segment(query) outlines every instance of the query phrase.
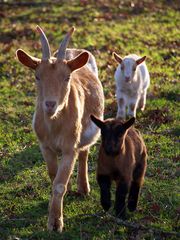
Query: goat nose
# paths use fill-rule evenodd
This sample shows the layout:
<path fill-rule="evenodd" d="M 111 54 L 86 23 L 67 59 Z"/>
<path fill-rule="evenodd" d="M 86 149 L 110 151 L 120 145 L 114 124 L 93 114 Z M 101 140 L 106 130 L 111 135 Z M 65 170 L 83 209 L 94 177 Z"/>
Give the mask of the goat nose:
<path fill-rule="evenodd" d="M 128 81 L 130 80 L 130 77 L 129 76 L 125 76 L 125 80 Z"/>
<path fill-rule="evenodd" d="M 47 108 L 52 109 L 53 109 L 56 104 L 56 102 L 54 101 L 46 101 L 45 104 Z"/>

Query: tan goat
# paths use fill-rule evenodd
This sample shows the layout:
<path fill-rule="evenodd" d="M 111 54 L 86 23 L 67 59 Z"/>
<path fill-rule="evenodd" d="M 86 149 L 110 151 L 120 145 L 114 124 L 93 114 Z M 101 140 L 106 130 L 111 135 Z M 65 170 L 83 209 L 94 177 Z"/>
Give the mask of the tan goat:
<path fill-rule="evenodd" d="M 61 44 L 57 54 L 57 58 L 51 56 L 49 44 L 47 39 L 41 28 L 36 27 L 41 36 L 42 52 L 42 59 L 35 58 L 29 55 L 21 49 L 17 50 L 17 57 L 21 63 L 35 71 L 38 92 L 36 105 L 36 109 L 33 120 L 33 128 L 38 138 L 40 147 L 44 158 L 47 164 L 48 171 L 52 184 L 52 196 L 50 202 L 48 225 L 48 230 L 56 230 L 61 232 L 63 228 L 63 197 L 67 190 L 67 186 L 74 167 L 75 161 L 78 157 L 79 161 L 78 170 L 78 192 L 82 194 L 88 194 L 90 190 L 88 179 L 88 170 L 87 163 L 89 147 L 96 141 L 99 135 L 99 131 L 95 124 L 88 118 L 91 113 L 101 118 L 103 117 L 104 105 L 104 97 L 101 83 L 94 73 L 90 70 L 86 64 L 89 58 L 89 53 L 84 51 L 74 58 L 69 60 L 65 59 L 67 45 L 74 30 L 74 27 L 68 32 Z M 58 166 L 57 159 L 61 152 L 62 158 Z"/>

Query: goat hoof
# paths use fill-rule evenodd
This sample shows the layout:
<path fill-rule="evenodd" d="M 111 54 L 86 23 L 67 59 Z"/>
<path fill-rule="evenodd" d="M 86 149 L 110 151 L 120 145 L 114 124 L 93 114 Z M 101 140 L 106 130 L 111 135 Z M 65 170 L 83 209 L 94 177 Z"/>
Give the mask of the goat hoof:
<path fill-rule="evenodd" d="M 74 191 L 70 191 L 66 194 L 69 196 L 74 197 L 82 197 L 86 195 L 80 192 Z"/>
<path fill-rule="evenodd" d="M 104 206 L 103 207 L 104 211 L 106 211 L 107 212 L 110 208 L 110 206 L 106 206 L 108 205 Z"/>
<path fill-rule="evenodd" d="M 120 219 L 125 220 L 127 219 L 127 216 L 126 211 L 119 210 L 121 211 L 116 211 L 116 217 Z"/>
<path fill-rule="evenodd" d="M 47 227 L 49 231 L 55 231 L 61 233 L 63 229 L 63 223 L 60 219 L 54 218 L 49 218 L 48 221 L 48 226 Z"/>
<path fill-rule="evenodd" d="M 83 192 L 79 191 L 76 193 L 78 197 L 79 195 L 80 197 L 84 196 L 84 197 L 89 195 L 89 192 Z"/>
<path fill-rule="evenodd" d="M 105 202 L 101 203 L 102 206 L 105 211 L 108 211 L 110 209 L 111 205 L 111 203 L 106 203 L 108 202 L 104 203 Z"/>
<path fill-rule="evenodd" d="M 129 203 L 128 206 L 129 211 L 132 212 L 136 210 L 137 206 L 135 203 Z"/>
<path fill-rule="evenodd" d="M 89 195 L 90 191 L 90 187 L 82 187 L 84 188 L 79 188 L 78 190 L 78 194 L 81 195 L 85 196 L 83 195 Z"/>

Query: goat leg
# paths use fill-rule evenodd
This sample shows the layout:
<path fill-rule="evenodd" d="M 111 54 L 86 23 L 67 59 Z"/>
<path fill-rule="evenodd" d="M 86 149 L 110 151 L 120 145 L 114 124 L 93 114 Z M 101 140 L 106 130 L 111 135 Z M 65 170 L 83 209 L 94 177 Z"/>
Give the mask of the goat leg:
<path fill-rule="evenodd" d="M 115 206 L 116 216 L 119 218 L 125 219 L 126 217 L 126 207 L 125 203 L 127 192 L 128 194 L 128 185 L 125 181 L 121 182 L 117 185 L 116 192 Z"/>
<path fill-rule="evenodd" d="M 110 191 L 111 185 L 111 180 L 109 176 L 107 175 L 98 175 L 97 178 L 98 183 L 100 188 L 101 196 L 101 204 L 104 210 L 107 211 L 108 211 L 111 206 L 111 195 Z"/>

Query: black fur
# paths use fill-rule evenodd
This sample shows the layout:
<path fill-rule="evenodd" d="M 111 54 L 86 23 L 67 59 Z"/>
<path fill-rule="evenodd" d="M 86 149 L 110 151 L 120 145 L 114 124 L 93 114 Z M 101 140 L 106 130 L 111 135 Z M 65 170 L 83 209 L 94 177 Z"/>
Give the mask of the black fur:
<path fill-rule="evenodd" d="M 139 193 L 140 187 L 139 183 L 138 183 L 134 181 L 131 184 L 131 186 L 128 199 L 128 208 L 130 212 L 131 210 L 131 212 L 136 210 L 137 206 Z"/>
<path fill-rule="evenodd" d="M 100 187 L 101 197 L 101 204 L 104 210 L 108 211 L 111 206 L 111 195 L 110 190 L 112 181 L 116 182 L 115 211 L 117 217 L 125 219 L 126 217 L 126 199 L 128 194 L 128 209 L 131 211 L 137 210 L 136 209 L 138 201 L 138 197 L 141 186 L 144 179 L 144 175 L 146 168 L 146 159 L 147 157 L 146 148 L 140 134 L 137 130 L 133 129 L 128 129 L 133 125 L 135 121 L 134 117 L 125 122 L 118 119 L 108 119 L 104 121 L 97 118 L 91 115 L 91 119 L 101 130 L 101 137 L 102 141 L 99 153 L 97 176 L 97 180 Z M 134 159 L 136 165 L 134 170 Z M 101 159 L 103 162 L 100 164 Z M 122 163 L 119 161 L 125 161 Z M 104 164 L 102 167 L 102 163 Z"/>
<path fill-rule="evenodd" d="M 101 204 L 104 210 L 107 211 L 108 211 L 111 206 L 111 195 L 110 191 L 111 185 L 111 180 L 109 176 L 105 175 L 98 175 L 97 178 L 98 183 L 100 188 L 101 194 Z"/>
<path fill-rule="evenodd" d="M 144 170 L 143 165 L 139 164 L 135 167 L 133 174 L 133 179 L 134 179 L 131 184 L 128 200 L 128 207 L 129 211 L 135 211 L 137 207 L 138 199 L 140 188 L 141 187 L 139 182 L 139 178 L 140 180 L 143 174 Z"/>
<path fill-rule="evenodd" d="M 126 182 L 124 181 L 123 181 L 119 183 L 116 190 L 116 194 L 115 205 L 116 216 L 123 219 L 126 217 L 126 206 L 125 204 L 126 196 L 128 192 L 128 186 Z"/>

